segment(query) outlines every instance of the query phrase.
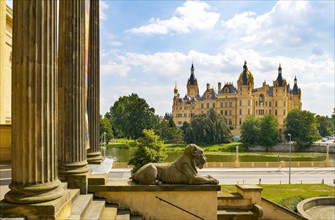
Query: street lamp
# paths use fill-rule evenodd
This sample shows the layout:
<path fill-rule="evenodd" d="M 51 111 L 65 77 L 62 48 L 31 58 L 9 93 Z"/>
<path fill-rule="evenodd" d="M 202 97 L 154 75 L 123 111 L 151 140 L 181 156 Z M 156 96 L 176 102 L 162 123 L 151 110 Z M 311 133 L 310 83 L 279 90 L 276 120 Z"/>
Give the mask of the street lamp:
<path fill-rule="evenodd" d="M 288 134 L 289 138 L 289 184 L 291 184 L 291 134 Z"/>

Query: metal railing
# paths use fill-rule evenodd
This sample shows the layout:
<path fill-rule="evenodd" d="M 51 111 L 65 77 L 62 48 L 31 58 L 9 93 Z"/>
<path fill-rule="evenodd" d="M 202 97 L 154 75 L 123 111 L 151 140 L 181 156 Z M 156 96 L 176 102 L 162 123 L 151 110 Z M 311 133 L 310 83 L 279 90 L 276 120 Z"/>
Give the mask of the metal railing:
<path fill-rule="evenodd" d="M 159 200 L 164 202 L 170 205 L 183 211 L 193 216 L 202 220 L 203 220 L 205 219 L 193 213 L 178 206 L 172 203 L 157 196 L 156 195 L 157 200 L 158 198 Z"/>

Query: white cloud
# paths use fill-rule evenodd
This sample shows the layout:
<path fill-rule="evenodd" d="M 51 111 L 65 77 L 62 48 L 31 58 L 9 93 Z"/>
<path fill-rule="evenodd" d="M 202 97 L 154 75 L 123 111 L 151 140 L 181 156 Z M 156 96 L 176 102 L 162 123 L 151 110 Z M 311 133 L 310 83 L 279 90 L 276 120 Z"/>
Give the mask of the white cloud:
<path fill-rule="evenodd" d="M 260 47 L 270 49 L 271 47 L 282 48 L 286 46 L 296 46 L 305 42 L 305 38 L 309 33 L 309 23 L 312 11 L 310 9 L 309 2 L 305 1 L 278 1 L 271 11 L 261 15 L 258 15 L 254 12 L 250 11 L 237 14 L 233 17 L 225 21 L 221 21 L 225 38 L 235 47 L 242 47 L 240 46 L 251 48 Z"/>
<path fill-rule="evenodd" d="M 151 18 L 148 25 L 144 25 L 140 27 L 128 30 L 133 33 L 152 34 L 166 34 L 170 32 L 181 33 L 188 33 L 192 30 L 205 30 L 213 28 L 219 19 L 220 14 L 215 12 L 209 11 L 210 7 L 207 3 L 199 1 L 187 1 L 180 7 L 176 8 L 176 15 L 170 18 L 171 19 L 162 20 L 158 18 Z"/>
<path fill-rule="evenodd" d="M 99 13 L 100 17 L 100 20 L 107 20 L 107 15 L 105 11 L 109 8 L 109 5 L 104 1 L 100 0 L 100 12 L 99 10 L 100 14 Z"/>
<path fill-rule="evenodd" d="M 123 43 L 122 42 L 117 40 L 118 38 L 117 36 L 111 33 L 106 33 L 105 36 L 106 34 L 107 42 L 108 44 L 114 47 L 119 47 L 123 45 Z"/>

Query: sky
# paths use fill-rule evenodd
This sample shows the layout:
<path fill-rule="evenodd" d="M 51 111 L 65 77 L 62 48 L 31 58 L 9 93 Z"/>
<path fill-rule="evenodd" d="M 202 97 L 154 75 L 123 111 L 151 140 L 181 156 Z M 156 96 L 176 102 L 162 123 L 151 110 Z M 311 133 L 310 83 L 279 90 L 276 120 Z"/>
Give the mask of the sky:
<path fill-rule="evenodd" d="M 167 1 L 111 0 L 100 0 L 100 113 L 104 115 L 119 97 L 136 93 L 156 110 L 156 114 L 161 115 L 172 112 L 173 91 L 176 83 L 182 98 L 186 93 L 186 86 L 190 73 L 190 68 L 193 62 L 201 96 L 205 92 L 206 84 L 210 83 L 211 87 L 216 88 L 218 83 L 232 82 L 236 87 L 238 77 L 242 70 L 244 61 L 248 62 L 248 68 L 254 76 L 254 88 L 261 87 L 264 81 L 271 86 L 273 82 L 277 77 L 278 65 L 281 64 L 283 76 L 292 87 L 296 75 L 298 84 L 302 92 L 302 109 L 321 115 L 326 115 L 330 116 L 335 106 L 335 60 L 334 52 L 335 44 L 335 29 L 334 24 L 335 4 L 333 0 L 325 1 L 260 1 L 236 1 L 230 0 L 212 1 L 189 1 L 171 0 Z"/>
<path fill-rule="evenodd" d="M 211 87 L 216 88 L 218 83 L 232 82 L 236 86 L 245 59 L 255 79 L 255 88 L 260 87 L 265 80 L 271 87 L 273 82 L 277 77 L 279 62 L 282 66 L 283 76 L 292 87 L 296 75 L 298 84 L 302 92 L 302 108 L 317 114 L 330 116 L 335 105 L 334 90 L 335 83 L 334 40 L 334 20 L 335 8 L 334 1 L 176 1 L 100 1 L 100 35 L 101 106 L 100 111 L 103 116 L 119 97 L 137 93 L 140 97 L 145 99 L 150 106 L 155 108 L 156 114 L 161 115 L 172 112 L 173 89 L 176 83 L 181 96 L 186 95 L 186 86 L 190 73 L 190 67 L 193 62 L 201 96 L 205 92 L 206 84 L 210 83 Z"/>

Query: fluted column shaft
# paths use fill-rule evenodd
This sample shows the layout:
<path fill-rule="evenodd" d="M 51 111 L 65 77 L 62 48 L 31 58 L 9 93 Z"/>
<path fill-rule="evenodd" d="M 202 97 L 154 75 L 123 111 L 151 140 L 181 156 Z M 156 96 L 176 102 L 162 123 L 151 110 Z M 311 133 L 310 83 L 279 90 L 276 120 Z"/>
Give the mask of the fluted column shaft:
<path fill-rule="evenodd" d="M 85 23 L 85 0 L 60 0 L 59 9 L 60 7 L 59 20 L 59 65 L 58 72 L 59 76 L 58 81 L 59 97 L 58 95 L 59 113 L 59 175 L 62 181 L 70 181 L 69 175 L 88 173 L 87 158 L 87 152 L 85 148 L 85 120 L 86 102 L 85 75 L 84 69 L 85 61 L 85 37 L 84 33 Z M 68 187 L 72 188 L 71 183 Z"/>
<path fill-rule="evenodd" d="M 89 50 L 88 57 L 89 55 L 88 64 L 88 114 L 89 136 L 90 149 L 88 151 L 87 159 L 89 163 L 101 163 L 103 159 L 101 155 L 99 143 L 100 127 L 100 73 L 99 40 L 99 0 L 90 0 L 90 10 L 89 33 Z"/>
<path fill-rule="evenodd" d="M 12 75 L 12 182 L 9 186 L 11 190 L 5 195 L 5 199 L 9 202 L 18 203 L 34 203 L 52 200 L 64 195 L 64 190 L 60 185 L 57 170 L 57 140 L 56 136 L 57 132 L 57 93 L 56 82 L 57 78 L 56 69 L 56 28 L 57 2 L 53 0 L 47 0 L 43 1 L 37 0 L 26 1 L 18 0 L 14 0 L 13 5 L 13 40 Z"/>

